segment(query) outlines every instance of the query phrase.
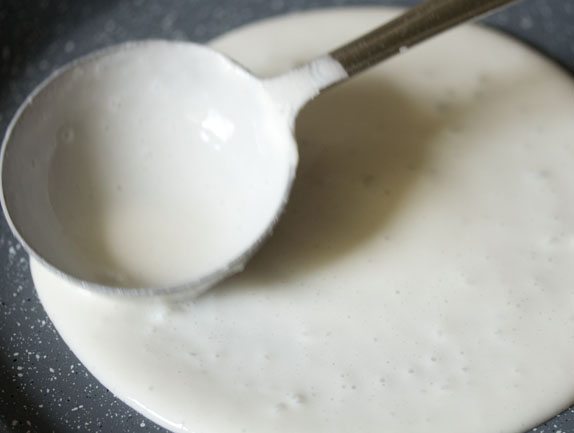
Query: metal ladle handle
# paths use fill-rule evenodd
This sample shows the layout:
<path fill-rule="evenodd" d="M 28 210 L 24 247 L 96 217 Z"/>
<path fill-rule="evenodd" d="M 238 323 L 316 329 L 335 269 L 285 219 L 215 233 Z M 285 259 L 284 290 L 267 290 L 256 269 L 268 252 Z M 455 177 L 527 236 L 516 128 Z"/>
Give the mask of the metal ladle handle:
<path fill-rule="evenodd" d="M 389 22 L 325 55 L 320 56 L 301 66 L 279 76 L 266 79 L 264 84 L 274 100 L 279 111 L 283 113 L 292 127 L 298 112 L 304 104 L 315 97 L 322 91 L 338 83 L 345 81 L 354 75 L 398 53 L 456 25 L 487 13 L 518 0 L 428 0 L 411 9 Z"/>
<path fill-rule="evenodd" d="M 497 8 L 511 3 L 516 0 L 428 0 L 409 10 L 397 18 L 358 38 L 332 51 L 330 55 L 341 64 L 350 77 L 434 35 L 475 17 L 482 15 Z"/>

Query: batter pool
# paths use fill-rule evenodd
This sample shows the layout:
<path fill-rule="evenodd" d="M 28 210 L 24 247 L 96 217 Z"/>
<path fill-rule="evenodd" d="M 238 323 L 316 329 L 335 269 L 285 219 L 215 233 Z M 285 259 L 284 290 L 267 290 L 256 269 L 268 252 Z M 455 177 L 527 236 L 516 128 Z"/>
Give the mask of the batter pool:
<path fill-rule="evenodd" d="M 92 373 L 121 399 L 152 420 L 175 432 L 228 433 L 393 433 L 520 433 L 574 403 L 574 121 L 574 82 L 564 71 L 518 42 L 475 26 L 454 30 L 400 56 L 325 94 L 303 110 L 296 127 L 302 161 L 289 206 L 275 233 L 243 273 L 193 302 L 171 303 L 166 300 L 111 299 L 89 293 L 69 284 L 35 262 L 31 270 L 41 301 L 61 336 Z M 391 18 L 394 12 L 383 9 L 346 9 L 295 15 L 257 23 L 224 36 L 212 44 L 256 72 L 269 76 L 295 66 Z M 157 258 L 169 264 L 171 255 Z"/>

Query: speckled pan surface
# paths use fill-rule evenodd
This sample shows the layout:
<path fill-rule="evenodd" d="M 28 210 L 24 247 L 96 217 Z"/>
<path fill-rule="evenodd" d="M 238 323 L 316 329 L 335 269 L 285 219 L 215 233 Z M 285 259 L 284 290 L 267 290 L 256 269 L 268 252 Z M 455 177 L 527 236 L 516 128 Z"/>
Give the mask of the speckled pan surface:
<path fill-rule="evenodd" d="M 78 56 L 104 46 L 130 39 L 153 37 L 206 41 L 234 27 L 277 14 L 322 7 L 369 4 L 410 5 L 410 1 L 395 2 L 340 0 L 58 0 L 0 0 L 0 131 L 2 135 L 11 116 L 28 93 L 55 68 Z M 47 318 L 34 292 L 29 274 L 27 257 L 11 235 L 3 219 L 0 224 L 0 392 L 0 432 L 142 432 L 163 431 L 117 400 L 89 374 L 61 340 Z M 527 0 L 521 4 L 491 17 L 487 22 L 532 43 L 574 73 L 574 2 L 570 0 Z M 538 432 L 574 433 L 574 408 L 537 428 Z"/>

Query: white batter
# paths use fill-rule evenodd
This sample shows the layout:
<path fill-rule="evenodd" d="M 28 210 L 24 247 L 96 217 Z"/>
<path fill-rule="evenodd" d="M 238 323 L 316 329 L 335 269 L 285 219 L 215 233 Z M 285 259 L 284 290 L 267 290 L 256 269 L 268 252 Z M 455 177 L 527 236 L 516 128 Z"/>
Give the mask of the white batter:
<path fill-rule="evenodd" d="M 384 64 L 319 98 L 304 110 L 297 125 L 302 161 L 291 202 L 273 237 L 242 274 L 190 304 L 171 304 L 157 300 L 108 299 L 73 288 L 34 262 L 32 272 L 42 303 L 68 345 L 102 383 L 135 409 L 174 432 L 229 433 L 461 433 L 521 432 L 553 415 L 574 401 L 574 126 L 574 82 L 556 66 L 516 42 L 489 31 L 468 27 L 455 30 Z M 391 17 L 384 9 L 328 11 L 282 18 L 242 29 L 216 41 L 215 46 L 258 72 L 271 75 L 302 62 Z M 170 264 L 172 255 L 157 258 Z"/>

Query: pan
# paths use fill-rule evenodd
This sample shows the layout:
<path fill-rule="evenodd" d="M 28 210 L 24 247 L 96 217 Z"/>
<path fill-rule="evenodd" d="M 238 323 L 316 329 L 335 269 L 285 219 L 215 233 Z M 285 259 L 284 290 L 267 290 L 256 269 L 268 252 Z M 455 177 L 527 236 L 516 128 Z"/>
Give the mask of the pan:
<path fill-rule="evenodd" d="M 8 122 L 28 93 L 54 70 L 73 59 L 94 50 L 127 40 L 147 38 L 161 38 L 205 42 L 233 28 L 271 16 L 305 10 L 336 6 L 378 5 L 411 6 L 414 1 L 319 0 L 20 0 L 0 0 L 0 135 L 4 134 Z M 31 432 L 101 432 L 126 433 L 166 432 L 118 400 L 104 387 L 98 383 L 70 351 L 58 335 L 44 311 L 35 293 L 29 271 L 28 257 L 10 233 L 4 218 L 0 219 L 0 433 Z M 527 0 L 486 19 L 485 23 L 512 35 L 533 46 L 570 72 L 574 72 L 574 2 L 570 0 Z M 574 407 L 539 427 L 536 431 L 574 433 Z"/>

